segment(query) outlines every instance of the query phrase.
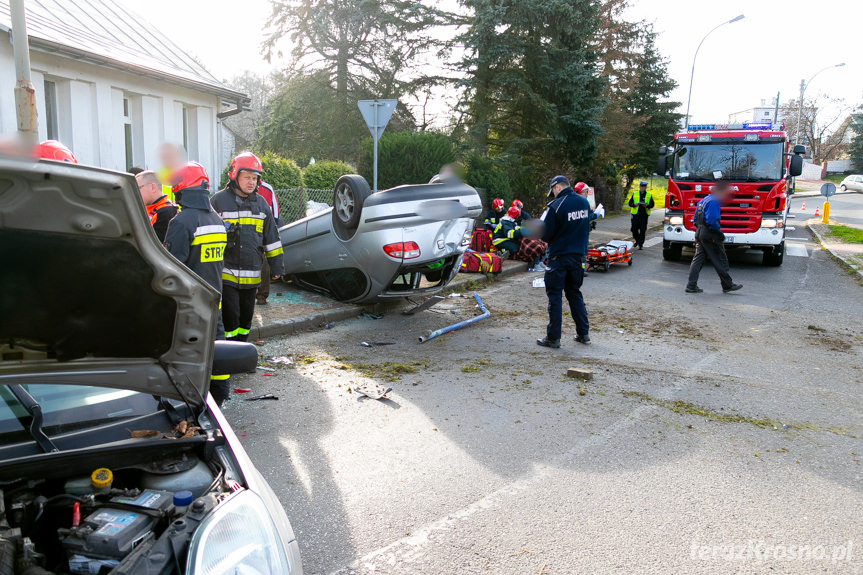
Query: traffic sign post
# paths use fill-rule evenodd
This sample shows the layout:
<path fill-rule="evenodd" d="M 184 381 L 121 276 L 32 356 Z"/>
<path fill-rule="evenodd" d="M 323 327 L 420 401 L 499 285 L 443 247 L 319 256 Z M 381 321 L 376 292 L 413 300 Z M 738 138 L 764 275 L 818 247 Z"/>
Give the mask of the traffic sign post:
<path fill-rule="evenodd" d="M 386 100 L 364 100 L 358 102 L 358 106 L 365 121 L 373 137 L 373 192 L 378 192 L 378 142 L 398 104 L 398 100 L 392 99 Z"/>
<path fill-rule="evenodd" d="M 823 204 L 822 223 L 826 224 L 829 223 L 829 217 L 830 205 L 829 198 L 836 193 L 837 189 L 835 184 L 829 182 L 822 185 L 820 192 L 822 196 L 823 196 L 829 199 Z"/>

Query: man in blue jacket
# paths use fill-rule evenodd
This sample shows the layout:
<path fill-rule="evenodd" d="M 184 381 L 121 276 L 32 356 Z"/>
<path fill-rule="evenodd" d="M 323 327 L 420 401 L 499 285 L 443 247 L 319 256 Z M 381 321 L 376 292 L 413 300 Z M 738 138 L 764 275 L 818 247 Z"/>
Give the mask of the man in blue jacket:
<path fill-rule="evenodd" d="M 564 293 L 570 305 L 571 315 L 575 322 L 577 334 L 576 341 L 583 344 L 590 344 L 588 316 L 580 289 L 584 278 L 584 259 L 588 249 L 588 238 L 592 213 L 588 200 L 574 192 L 566 176 L 556 176 L 551 181 L 549 195 L 554 197 L 540 219 L 544 225 L 541 239 L 548 244 L 548 269 L 545 274 L 546 293 L 548 298 L 549 321 L 546 337 L 537 341 L 539 346 L 559 349 L 562 329 L 562 302 Z"/>
<path fill-rule="evenodd" d="M 727 203 L 731 196 L 731 190 L 726 182 L 718 182 L 713 188 L 711 194 L 701 200 L 696 207 L 695 223 L 696 227 L 695 242 L 696 252 L 691 264 L 686 293 L 702 293 L 703 289 L 697 286 L 700 272 L 706 259 L 710 259 L 719 276 L 724 294 L 741 289 L 742 285 L 734 283 L 730 275 L 730 268 L 724 246 L 725 236 L 721 229 L 720 221 L 721 217 L 721 207 Z"/>

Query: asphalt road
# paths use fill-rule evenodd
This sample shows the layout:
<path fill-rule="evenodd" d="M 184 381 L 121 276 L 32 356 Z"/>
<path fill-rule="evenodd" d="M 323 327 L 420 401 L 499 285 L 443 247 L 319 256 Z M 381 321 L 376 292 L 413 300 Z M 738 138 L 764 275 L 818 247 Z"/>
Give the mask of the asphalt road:
<path fill-rule="evenodd" d="M 830 219 L 839 223 L 863 228 L 863 193 L 855 192 L 839 192 L 830 198 Z M 798 219 L 802 221 L 813 216 L 816 207 L 822 207 L 826 198 L 820 196 L 815 197 L 811 196 L 807 197 L 797 196 L 792 198 L 792 213 L 798 214 Z M 806 201 L 806 211 L 801 213 L 800 209 L 803 201 Z"/>
<path fill-rule="evenodd" d="M 863 355 L 863 288 L 810 241 L 802 222 L 792 235 L 799 246 L 781 268 L 762 268 L 760 253 L 732 254 L 733 276 L 745 289 L 725 296 L 711 267 L 703 269 L 701 296 L 683 293 L 688 262 L 662 262 L 658 244 L 636 253 L 635 264 L 588 275 L 584 290 L 591 316 L 593 345 L 586 347 L 573 343 L 574 330 L 566 317 L 564 349 L 546 350 L 535 346 L 546 325 L 544 291 L 530 286 L 537 273 L 506 278 L 480 291 L 493 316 L 485 321 L 420 345 L 416 339 L 425 332 L 474 315 L 471 297 L 449 298 L 434 310 L 409 319 L 391 308 L 382 320 L 355 319 L 325 330 L 265 343 L 261 356 L 291 355 L 297 367 L 276 366 L 275 377 L 249 376 L 236 384 L 279 396 L 279 401 L 227 402 L 225 412 L 257 465 L 281 498 L 299 538 L 306 574 L 420 574 L 863 573 Z M 375 382 L 394 387 L 387 401 L 358 397 L 356 386 Z M 591 369 L 595 378 L 585 384 L 563 376 L 569 366 Z M 370 348 L 358 345 L 363 341 L 395 344 Z"/>

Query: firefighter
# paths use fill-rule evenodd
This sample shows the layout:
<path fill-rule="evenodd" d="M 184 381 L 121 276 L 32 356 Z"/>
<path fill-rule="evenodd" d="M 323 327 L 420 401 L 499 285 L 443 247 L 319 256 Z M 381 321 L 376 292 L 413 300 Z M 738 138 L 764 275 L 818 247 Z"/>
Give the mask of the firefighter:
<path fill-rule="evenodd" d="M 504 208 L 504 200 L 501 198 L 497 198 L 492 201 L 492 208 L 489 210 L 483 223 L 484 227 L 490 231 L 494 231 L 500 221 L 501 218 L 506 215 Z"/>
<path fill-rule="evenodd" d="M 504 259 L 517 253 L 519 248 L 519 242 L 523 235 L 521 227 L 517 222 L 520 212 L 517 207 L 512 206 L 500 220 L 494 230 L 492 243 L 495 248 L 500 251 L 500 257 Z"/>
<path fill-rule="evenodd" d="M 706 259 L 710 260 L 716 270 L 721 282 L 723 292 L 727 293 L 739 290 L 744 286 L 734 283 L 730 275 L 730 268 L 725 249 L 725 236 L 721 229 L 720 221 L 721 217 L 721 207 L 729 202 L 731 195 L 731 190 L 726 182 L 717 182 L 710 194 L 697 203 L 695 219 L 696 229 L 695 240 L 696 252 L 691 264 L 687 286 L 685 292 L 690 293 L 702 293 L 703 289 L 697 286 L 700 272 Z"/>
<path fill-rule="evenodd" d="M 209 202 L 209 179 L 203 166 L 196 162 L 188 162 L 179 167 L 171 177 L 172 193 L 183 208 L 168 224 L 165 242 L 165 246 L 172 255 L 214 288 L 222 293 L 222 281 L 223 256 L 227 241 L 224 223 L 212 208 Z M 229 397 L 230 389 L 227 376 L 211 376 L 211 394 L 219 406 Z M 220 312 L 214 339 L 224 339 L 225 335 Z"/>
<path fill-rule="evenodd" d="M 276 193 L 271 185 L 263 181 L 261 181 L 258 187 L 257 192 L 268 204 L 273 214 L 275 222 L 277 228 L 281 226 L 281 221 L 278 200 Z M 261 284 L 256 295 L 256 305 L 267 305 L 267 300 L 270 293 L 270 269 L 266 257 L 263 262 Z"/>
<path fill-rule="evenodd" d="M 273 280 L 279 279 L 283 273 L 283 251 L 273 214 L 265 200 L 256 192 L 262 175 L 262 163 L 252 152 L 246 151 L 235 157 L 229 168 L 227 186 L 212 197 L 211 202 L 214 209 L 222 218 L 227 229 L 228 243 L 224 256 L 223 283 L 223 316 L 226 338 L 245 342 L 248 338 L 253 318 L 257 289 L 260 284 L 264 258 L 268 260 Z"/>
<path fill-rule="evenodd" d="M 76 158 L 69 148 L 57 140 L 45 140 L 36 146 L 33 151 L 33 155 L 37 158 L 78 164 L 78 162 Z"/>
<path fill-rule="evenodd" d="M 515 207 L 519 211 L 519 215 L 516 219 L 517 225 L 521 226 L 524 221 L 531 219 L 531 215 L 523 210 L 523 204 L 520 200 L 516 199 L 512 201 L 511 207 Z"/>
<path fill-rule="evenodd" d="M 634 241 L 640 251 L 643 249 L 649 218 L 651 211 L 655 206 L 654 199 L 651 192 L 647 190 L 648 182 L 641 180 L 639 184 L 639 190 L 631 195 L 628 203 L 631 213 L 631 231 L 633 235 Z"/>
<path fill-rule="evenodd" d="M 545 281 L 548 304 L 549 322 L 546 336 L 536 342 L 539 346 L 559 349 L 562 329 L 562 302 L 564 293 L 570 305 L 571 315 L 576 325 L 576 341 L 583 344 L 590 344 L 588 316 L 581 291 L 584 275 L 584 257 L 587 252 L 590 223 L 593 217 L 588 200 L 574 192 L 566 176 L 555 176 L 551 181 L 549 194 L 555 196 L 539 220 L 543 221 L 542 239 L 548 243 L 548 269 L 545 273 Z"/>
<path fill-rule="evenodd" d="M 163 187 L 156 173 L 152 171 L 143 171 L 134 175 L 151 224 L 159 240 L 164 243 L 169 223 L 178 213 L 177 205 L 168 198 L 163 192 Z"/>

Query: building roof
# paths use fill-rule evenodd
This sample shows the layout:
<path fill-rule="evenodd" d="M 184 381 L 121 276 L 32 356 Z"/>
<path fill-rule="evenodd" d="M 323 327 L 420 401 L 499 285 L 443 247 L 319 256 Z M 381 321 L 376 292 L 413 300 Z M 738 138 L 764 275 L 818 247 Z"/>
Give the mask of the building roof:
<path fill-rule="evenodd" d="M 199 63 L 144 19 L 114 0 L 26 0 L 27 28 L 31 49 L 61 54 L 68 57 L 139 74 L 213 94 L 241 105 L 248 103 L 248 96 L 231 88 L 218 80 Z M 9 0 L 0 0 L 0 30 L 11 32 L 11 16 Z"/>

